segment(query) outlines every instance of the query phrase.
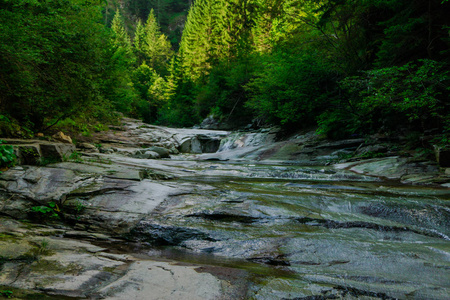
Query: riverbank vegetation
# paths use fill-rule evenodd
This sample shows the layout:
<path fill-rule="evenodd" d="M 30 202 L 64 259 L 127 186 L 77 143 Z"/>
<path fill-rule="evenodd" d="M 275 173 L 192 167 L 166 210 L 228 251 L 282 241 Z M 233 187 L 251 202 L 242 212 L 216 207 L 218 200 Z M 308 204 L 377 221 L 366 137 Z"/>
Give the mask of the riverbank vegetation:
<path fill-rule="evenodd" d="M 140 118 L 147 122 L 175 126 L 193 126 L 209 115 L 231 128 L 252 124 L 256 126 L 278 125 L 290 131 L 316 126 L 319 132 L 333 138 L 374 133 L 432 135 L 438 139 L 434 143 L 447 144 L 450 133 L 450 18 L 450 2 L 446 0 L 379 0 L 375 1 L 333 0 L 318 1 L 310 0 L 243 0 L 149 1 L 111 1 L 101 2 L 81 0 L 0 0 L 0 83 L 0 126 L 2 135 L 17 135 L 19 127 L 23 136 L 64 124 L 72 126 L 73 130 L 88 131 L 87 125 L 109 122 L 114 118 L 113 111 Z"/>

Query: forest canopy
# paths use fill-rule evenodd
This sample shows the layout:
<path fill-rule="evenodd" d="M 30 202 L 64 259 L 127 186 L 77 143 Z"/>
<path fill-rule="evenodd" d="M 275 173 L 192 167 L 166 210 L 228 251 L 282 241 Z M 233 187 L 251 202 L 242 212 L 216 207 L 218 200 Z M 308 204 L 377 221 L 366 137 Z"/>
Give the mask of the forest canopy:
<path fill-rule="evenodd" d="M 147 122 L 176 126 L 194 126 L 210 115 L 230 128 L 252 124 L 256 126 L 278 125 L 293 131 L 307 127 L 318 127 L 319 132 L 335 138 L 379 132 L 388 133 L 403 131 L 439 134 L 443 141 L 450 133 L 450 18 L 450 2 L 441 0 L 326 0 L 322 1 L 308 0 L 198 0 L 194 1 L 170 0 L 151 1 L 135 0 L 108 1 L 68 0 L 0 0 L 0 127 L 3 135 L 13 133 L 13 128 L 1 124 L 17 122 L 28 133 L 45 130 L 56 124 L 75 122 L 77 118 L 101 121 L 111 118 L 111 110 L 141 118 Z"/>

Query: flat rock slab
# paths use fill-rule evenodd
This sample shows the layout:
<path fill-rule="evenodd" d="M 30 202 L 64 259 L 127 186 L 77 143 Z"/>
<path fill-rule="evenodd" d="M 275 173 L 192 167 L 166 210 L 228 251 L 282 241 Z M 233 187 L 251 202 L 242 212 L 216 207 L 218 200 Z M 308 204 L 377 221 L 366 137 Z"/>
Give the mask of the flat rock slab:
<path fill-rule="evenodd" d="M 341 169 L 347 169 L 353 172 L 372 176 L 383 177 L 390 179 L 401 179 L 404 175 L 421 174 L 421 178 L 422 180 L 424 175 L 431 175 L 430 178 L 436 175 L 439 171 L 437 166 L 421 162 L 411 162 L 409 159 L 395 156 L 396 157 L 390 157 L 366 160 L 340 164 L 336 164 L 334 168 Z"/>
<path fill-rule="evenodd" d="M 55 236 L 42 236 L 42 234 L 60 234 L 65 232 L 69 235 L 75 233 L 69 229 L 62 229 L 54 231 L 49 227 L 25 224 L 0 216 L 0 286 L 13 291 L 15 297 L 28 299 L 28 295 L 41 296 L 48 295 L 57 297 L 70 297 L 96 299 L 221 299 L 226 292 L 223 287 L 230 285 L 227 280 L 218 278 L 204 270 L 201 266 L 185 265 L 180 265 L 167 261 L 162 262 L 148 259 L 140 259 L 130 254 L 120 254 L 108 253 L 106 248 L 97 246 L 87 241 Z M 89 235 L 89 233 L 77 232 L 77 235 Z M 118 241 L 110 239 L 113 246 Z"/>
<path fill-rule="evenodd" d="M 169 299 L 173 300 L 178 299 L 182 300 L 189 299 L 197 299 L 201 300 L 210 299 L 219 299 L 223 293 L 222 288 L 223 283 L 219 279 L 208 273 L 200 273 L 196 271 L 197 267 L 187 266 L 180 266 L 165 262 L 145 261 L 133 262 L 127 272 L 123 277 L 109 285 L 99 291 L 99 295 L 103 298 L 120 300 L 125 299 L 132 300 L 151 299 Z"/>
<path fill-rule="evenodd" d="M 37 206 L 46 206 L 53 201 L 66 219 L 79 223 L 89 224 L 91 227 L 118 234 L 126 233 L 141 219 L 152 212 L 157 206 L 172 195 L 188 193 L 192 190 L 193 186 L 174 185 L 169 182 L 164 182 L 140 179 L 146 175 L 145 170 L 122 165 L 108 164 L 91 165 L 87 164 L 61 163 L 46 167 L 27 166 L 14 168 L 0 175 L 0 210 L 5 214 L 18 218 L 26 218 L 34 214 L 38 217 L 42 217 L 31 209 Z"/>

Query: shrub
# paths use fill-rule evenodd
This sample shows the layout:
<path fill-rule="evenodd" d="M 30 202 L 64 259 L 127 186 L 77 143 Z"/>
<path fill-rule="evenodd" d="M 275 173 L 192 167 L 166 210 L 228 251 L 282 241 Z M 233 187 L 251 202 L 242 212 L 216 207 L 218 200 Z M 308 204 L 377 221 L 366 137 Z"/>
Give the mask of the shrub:
<path fill-rule="evenodd" d="M 1 145 L 4 141 L 0 140 L 0 164 L 0 168 L 8 168 L 14 166 L 17 158 L 14 152 L 13 146 L 9 145 Z"/>

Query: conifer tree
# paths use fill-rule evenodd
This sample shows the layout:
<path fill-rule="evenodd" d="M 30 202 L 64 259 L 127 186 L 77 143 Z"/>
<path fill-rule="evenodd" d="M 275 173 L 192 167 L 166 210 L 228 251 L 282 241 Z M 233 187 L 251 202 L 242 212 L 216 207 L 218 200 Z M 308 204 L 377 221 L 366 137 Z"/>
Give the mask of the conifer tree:
<path fill-rule="evenodd" d="M 193 80 L 197 80 L 205 71 L 210 69 L 209 59 L 211 48 L 211 35 L 212 31 L 211 12 L 211 1 L 207 0 L 197 0 L 190 9 L 183 33 L 182 39 L 180 45 L 180 53 L 182 57 L 182 66 L 186 71 L 185 76 Z"/>
<path fill-rule="evenodd" d="M 136 27 L 135 35 L 133 45 L 134 54 L 135 54 L 137 61 L 137 65 L 141 65 L 145 60 L 145 54 L 144 50 L 145 46 L 145 29 L 141 21 L 142 20 L 138 20 Z"/>
<path fill-rule="evenodd" d="M 134 44 L 135 53 L 138 58 L 138 64 L 140 65 L 145 62 L 150 67 L 161 73 L 165 73 L 166 62 L 172 54 L 171 45 L 166 36 L 161 32 L 153 10 L 152 9 L 144 27 L 139 20 L 136 29 Z"/>
<path fill-rule="evenodd" d="M 192 80 L 197 81 L 203 76 L 209 73 L 213 66 L 220 62 L 228 61 L 236 57 L 240 48 L 239 44 L 246 35 L 245 33 L 248 19 L 246 8 L 250 0 L 234 0 L 230 1 L 220 0 L 215 1 L 209 0 L 197 0 L 190 9 L 180 45 L 180 53 L 182 57 L 182 65 L 188 77 Z"/>
<path fill-rule="evenodd" d="M 123 19 L 119 10 L 116 10 L 116 12 L 112 22 L 111 27 L 114 33 L 114 41 L 113 39 L 114 44 L 117 48 L 121 48 L 128 55 L 132 54 L 131 53 L 131 44 L 130 39 L 125 29 Z"/>
<path fill-rule="evenodd" d="M 167 85 L 166 83 L 166 88 L 164 91 L 164 96 L 167 101 L 168 101 L 174 97 L 179 84 L 180 78 L 181 80 L 180 71 L 179 64 L 180 64 L 179 60 L 177 56 L 173 56 L 168 66 L 168 76 L 166 77 Z"/>

